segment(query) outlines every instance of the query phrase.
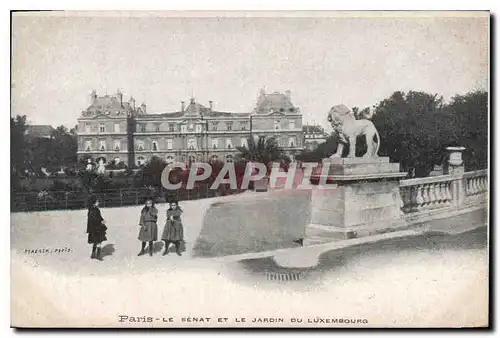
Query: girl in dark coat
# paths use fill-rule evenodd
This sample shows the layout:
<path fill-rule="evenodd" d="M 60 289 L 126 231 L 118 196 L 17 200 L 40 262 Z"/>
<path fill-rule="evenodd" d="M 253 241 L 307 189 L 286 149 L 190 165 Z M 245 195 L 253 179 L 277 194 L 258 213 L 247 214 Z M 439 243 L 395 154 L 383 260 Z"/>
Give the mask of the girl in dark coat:
<path fill-rule="evenodd" d="M 95 259 L 102 260 L 101 255 L 101 243 L 107 240 L 106 236 L 106 232 L 107 228 L 104 220 L 98 207 L 99 206 L 99 202 L 96 196 L 92 195 L 89 200 L 88 211 L 88 220 L 86 233 L 88 233 L 88 243 L 93 245 L 92 250 L 91 259 Z"/>
<path fill-rule="evenodd" d="M 140 229 L 139 233 L 138 238 L 142 243 L 141 250 L 138 256 L 141 256 L 145 254 L 145 250 L 146 242 L 149 242 L 149 255 L 152 256 L 153 254 L 153 242 L 157 240 L 158 234 L 158 228 L 157 223 L 158 215 L 158 211 L 154 205 L 153 198 L 148 198 L 145 203 L 144 207 L 141 211 L 140 221 L 139 222 Z"/>
<path fill-rule="evenodd" d="M 163 230 L 162 237 L 161 239 L 165 242 L 165 249 L 163 255 L 167 255 L 169 246 L 172 243 L 174 243 L 176 247 L 176 251 L 177 255 L 181 256 L 180 244 L 184 239 L 183 229 L 183 225 L 181 220 L 181 216 L 183 212 L 181 208 L 178 206 L 178 202 L 170 202 L 170 207 L 167 211 L 167 218 L 165 226 Z"/>

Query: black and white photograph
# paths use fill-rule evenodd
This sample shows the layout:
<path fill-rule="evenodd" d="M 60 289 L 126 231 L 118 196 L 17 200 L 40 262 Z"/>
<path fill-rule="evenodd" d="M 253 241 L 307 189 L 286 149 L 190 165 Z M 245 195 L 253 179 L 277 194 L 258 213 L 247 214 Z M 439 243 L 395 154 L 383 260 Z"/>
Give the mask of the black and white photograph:
<path fill-rule="evenodd" d="M 489 218 L 490 184 L 490 11 L 20 11 L 11 11 L 10 162 L 10 326 L 16 328 L 376 328 L 476 328 L 489 326 L 490 238 Z"/>

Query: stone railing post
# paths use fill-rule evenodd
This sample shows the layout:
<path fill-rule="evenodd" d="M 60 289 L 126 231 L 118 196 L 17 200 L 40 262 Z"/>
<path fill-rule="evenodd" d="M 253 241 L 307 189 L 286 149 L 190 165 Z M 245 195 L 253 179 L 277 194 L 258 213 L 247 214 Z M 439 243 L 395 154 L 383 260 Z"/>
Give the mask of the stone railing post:
<path fill-rule="evenodd" d="M 464 203 L 465 195 L 465 183 L 463 177 L 465 171 L 463 161 L 462 154 L 465 149 L 464 147 L 447 147 L 446 149 L 449 155 L 448 158 L 448 172 L 444 173 L 451 175 L 453 179 L 452 184 L 452 189 L 453 203 L 456 209 L 460 209 Z"/>

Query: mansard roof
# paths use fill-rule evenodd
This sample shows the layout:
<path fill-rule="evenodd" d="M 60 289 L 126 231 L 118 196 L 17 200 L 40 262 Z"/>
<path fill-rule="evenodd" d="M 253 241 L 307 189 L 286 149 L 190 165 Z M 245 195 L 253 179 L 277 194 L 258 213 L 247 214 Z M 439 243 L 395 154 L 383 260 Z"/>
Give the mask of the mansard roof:
<path fill-rule="evenodd" d="M 104 95 L 106 96 L 97 97 L 93 103 L 85 110 L 90 111 L 101 111 L 110 110 L 114 111 L 118 110 L 125 111 L 129 109 L 131 110 L 132 109 L 129 104 L 120 103 L 116 97 L 114 96 Z"/>
<path fill-rule="evenodd" d="M 128 102 L 120 101 L 120 100 L 117 95 L 111 95 L 97 96 L 94 91 L 94 97 L 91 96 L 92 104 L 82 111 L 81 117 L 86 118 L 94 118 L 98 117 L 102 115 L 108 118 L 122 118 L 125 116 L 133 116 L 144 113 L 142 107 L 133 107 L 130 103 L 136 101 L 132 99 Z"/>
<path fill-rule="evenodd" d="M 288 95 L 277 92 L 275 92 L 268 94 L 262 91 L 258 100 L 255 112 L 262 114 L 266 114 L 272 111 L 277 112 L 285 112 L 287 113 L 296 111 L 296 109 Z"/>

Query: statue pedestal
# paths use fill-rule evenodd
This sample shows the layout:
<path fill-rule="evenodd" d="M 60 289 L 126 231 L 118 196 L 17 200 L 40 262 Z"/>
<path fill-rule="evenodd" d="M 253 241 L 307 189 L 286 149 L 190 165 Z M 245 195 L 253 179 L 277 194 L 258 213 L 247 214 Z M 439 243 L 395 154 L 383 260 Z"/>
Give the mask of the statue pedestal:
<path fill-rule="evenodd" d="M 406 226 L 401 209 L 402 205 L 399 187 L 399 180 L 407 174 L 400 172 L 398 163 L 389 163 L 389 158 L 383 157 L 381 158 L 345 158 L 323 159 L 322 175 L 319 179 L 319 185 L 315 186 L 312 192 L 312 204 L 311 223 L 306 230 L 306 243 L 308 238 L 315 238 L 324 242 L 365 236 L 394 230 Z M 325 166 L 329 166 L 328 171 Z"/>

